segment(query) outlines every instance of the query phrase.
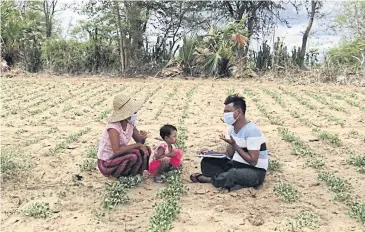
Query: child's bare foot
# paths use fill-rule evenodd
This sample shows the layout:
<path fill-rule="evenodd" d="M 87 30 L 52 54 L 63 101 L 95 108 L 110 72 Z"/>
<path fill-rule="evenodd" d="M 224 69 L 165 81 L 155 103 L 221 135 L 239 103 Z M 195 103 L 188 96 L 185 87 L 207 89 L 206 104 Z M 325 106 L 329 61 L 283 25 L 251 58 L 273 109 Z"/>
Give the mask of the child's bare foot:
<path fill-rule="evenodd" d="M 146 179 L 149 178 L 150 174 L 149 174 L 148 170 L 144 170 L 142 175 L 144 176 L 142 177 Z"/>

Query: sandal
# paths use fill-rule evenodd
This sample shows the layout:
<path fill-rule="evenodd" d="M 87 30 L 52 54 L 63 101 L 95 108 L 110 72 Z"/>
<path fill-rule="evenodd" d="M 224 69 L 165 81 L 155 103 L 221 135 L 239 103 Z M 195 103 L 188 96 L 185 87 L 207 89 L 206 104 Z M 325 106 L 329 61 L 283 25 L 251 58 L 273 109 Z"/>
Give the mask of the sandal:
<path fill-rule="evenodd" d="M 199 180 L 199 177 L 204 175 L 200 173 L 195 173 L 190 175 L 190 180 L 194 183 L 206 183 L 204 182 Z"/>
<path fill-rule="evenodd" d="M 159 175 L 155 177 L 155 182 L 158 183 L 163 183 L 165 181 L 166 177 L 163 175 Z"/>

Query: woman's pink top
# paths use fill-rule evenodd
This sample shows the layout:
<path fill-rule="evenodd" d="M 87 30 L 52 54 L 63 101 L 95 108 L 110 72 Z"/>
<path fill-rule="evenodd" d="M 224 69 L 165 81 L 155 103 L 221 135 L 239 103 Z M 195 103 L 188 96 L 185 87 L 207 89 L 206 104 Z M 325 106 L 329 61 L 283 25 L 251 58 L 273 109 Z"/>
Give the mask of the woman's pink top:
<path fill-rule="evenodd" d="M 115 123 L 110 123 L 106 125 L 102 134 L 101 139 L 99 143 L 98 154 L 98 159 L 105 160 L 109 160 L 114 155 L 109 137 L 108 129 L 112 128 L 118 131 L 119 135 L 119 141 L 120 145 L 128 145 L 131 139 L 133 134 L 134 126 L 133 124 L 128 123 L 125 131 L 123 130 L 122 125 L 120 122 L 113 122 Z"/>

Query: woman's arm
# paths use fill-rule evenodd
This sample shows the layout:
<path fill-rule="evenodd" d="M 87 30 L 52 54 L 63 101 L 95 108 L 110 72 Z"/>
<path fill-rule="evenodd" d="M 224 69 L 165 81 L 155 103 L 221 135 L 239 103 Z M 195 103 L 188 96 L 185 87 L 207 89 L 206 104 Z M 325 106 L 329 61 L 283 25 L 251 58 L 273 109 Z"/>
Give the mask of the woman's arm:
<path fill-rule="evenodd" d="M 140 143 L 137 143 L 129 145 L 120 145 L 119 138 L 119 133 L 116 129 L 110 128 L 109 130 L 108 128 L 109 137 L 111 144 L 112 149 L 114 154 L 116 155 L 125 153 L 134 149 L 138 149 L 142 147 L 144 145 Z"/>
<path fill-rule="evenodd" d="M 144 144 L 146 140 L 147 136 L 145 133 L 141 133 L 136 127 L 134 127 L 133 134 L 132 136 L 136 143 L 139 143 Z"/>

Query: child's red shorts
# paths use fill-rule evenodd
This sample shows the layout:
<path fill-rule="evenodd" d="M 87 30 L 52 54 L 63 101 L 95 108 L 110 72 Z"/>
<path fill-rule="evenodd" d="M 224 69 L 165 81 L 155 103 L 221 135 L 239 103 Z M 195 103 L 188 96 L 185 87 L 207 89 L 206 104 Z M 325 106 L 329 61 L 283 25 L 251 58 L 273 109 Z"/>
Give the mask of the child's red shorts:
<path fill-rule="evenodd" d="M 170 158 L 170 164 L 174 167 L 176 168 L 180 166 L 182 162 L 182 157 L 183 153 L 182 150 L 178 149 L 174 149 L 173 151 L 175 152 L 175 156 L 171 157 Z M 159 167 L 162 161 L 160 160 L 155 160 L 149 163 L 149 170 L 148 170 L 150 174 L 155 175 L 156 175 Z"/>

